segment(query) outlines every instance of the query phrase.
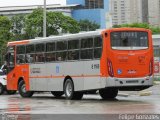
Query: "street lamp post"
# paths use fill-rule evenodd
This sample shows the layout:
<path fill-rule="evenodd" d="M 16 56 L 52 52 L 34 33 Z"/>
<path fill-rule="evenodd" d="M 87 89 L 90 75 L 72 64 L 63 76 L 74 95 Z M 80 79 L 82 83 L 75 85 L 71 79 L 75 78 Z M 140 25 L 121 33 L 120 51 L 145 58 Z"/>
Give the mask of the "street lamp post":
<path fill-rule="evenodd" d="M 43 37 L 46 37 L 46 0 L 44 0 L 44 4 L 43 13 Z"/>

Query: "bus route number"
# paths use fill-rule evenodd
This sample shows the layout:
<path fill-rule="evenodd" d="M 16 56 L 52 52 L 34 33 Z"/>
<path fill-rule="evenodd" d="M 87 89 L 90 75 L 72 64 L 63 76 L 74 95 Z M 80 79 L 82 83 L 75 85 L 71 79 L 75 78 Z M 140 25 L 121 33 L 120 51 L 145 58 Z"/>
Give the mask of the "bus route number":
<path fill-rule="evenodd" d="M 100 67 L 100 65 L 98 64 L 92 64 L 91 67 L 93 69 L 99 69 Z"/>

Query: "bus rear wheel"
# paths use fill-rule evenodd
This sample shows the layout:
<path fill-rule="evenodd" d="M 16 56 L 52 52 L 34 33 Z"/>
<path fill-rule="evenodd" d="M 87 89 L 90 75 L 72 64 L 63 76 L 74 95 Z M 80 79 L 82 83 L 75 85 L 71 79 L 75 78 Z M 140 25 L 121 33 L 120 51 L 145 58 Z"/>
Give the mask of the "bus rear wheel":
<path fill-rule="evenodd" d="M 62 96 L 64 93 L 65 92 L 59 91 L 51 91 L 52 95 L 53 95 L 58 98 Z"/>
<path fill-rule="evenodd" d="M 107 89 L 103 89 L 99 90 L 99 93 L 102 98 L 102 99 L 106 100 L 109 99 L 113 99 L 117 96 L 118 92 L 118 89 L 114 88 L 105 88 Z"/>
<path fill-rule="evenodd" d="M 20 95 L 25 98 L 32 97 L 32 96 L 34 92 L 32 91 L 26 91 L 26 86 L 24 81 L 20 81 L 18 88 Z"/>
<path fill-rule="evenodd" d="M 4 87 L 0 82 L 0 94 L 1 96 L 4 92 Z"/>
<path fill-rule="evenodd" d="M 73 100 L 78 100 L 82 99 L 83 95 L 83 92 L 75 92 L 74 89 L 74 85 L 71 79 L 67 79 L 65 82 L 64 87 L 64 92 L 66 99 Z"/>

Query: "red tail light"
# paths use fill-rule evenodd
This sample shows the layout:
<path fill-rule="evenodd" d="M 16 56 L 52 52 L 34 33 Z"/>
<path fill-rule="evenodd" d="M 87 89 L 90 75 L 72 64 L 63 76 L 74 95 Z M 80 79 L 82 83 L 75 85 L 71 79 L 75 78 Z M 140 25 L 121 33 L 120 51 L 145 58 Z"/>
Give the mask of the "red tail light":
<path fill-rule="evenodd" d="M 149 75 L 150 77 L 153 73 L 153 57 L 150 61 L 149 66 Z"/>
<path fill-rule="evenodd" d="M 107 59 L 108 72 L 109 76 L 114 77 L 114 73 L 112 63 L 110 59 Z"/>

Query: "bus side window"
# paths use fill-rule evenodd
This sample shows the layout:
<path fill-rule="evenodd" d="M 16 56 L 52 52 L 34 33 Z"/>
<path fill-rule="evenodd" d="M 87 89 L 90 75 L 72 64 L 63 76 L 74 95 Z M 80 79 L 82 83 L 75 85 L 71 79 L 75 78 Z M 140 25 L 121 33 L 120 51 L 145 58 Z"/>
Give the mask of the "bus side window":
<path fill-rule="evenodd" d="M 82 39 L 81 42 L 81 59 L 93 59 L 93 38 L 84 38 L 86 39 Z"/>
<path fill-rule="evenodd" d="M 44 62 L 45 60 L 44 54 L 43 53 L 41 54 L 35 54 L 35 62 Z"/>
<path fill-rule="evenodd" d="M 56 52 L 57 50 L 56 55 L 56 61 L 66 61 L 67 59 L 67 41 L 60 41 L 59 43 L 59 40 L 56 44 Z"/>
<path fill-rule="evenodd" d="M 79 58 L 79 50 L 71 50 L 73 51 L 68 51 L 68 60 L 78 60 Z"/>
<path fill-rule="evenodd" d="M 34 63 L 35 59 L 35 54 L 26 54 L 26 63 Z"/>
<path fill-rule="evenodd" d="M 35 48 L 34 44 L 30 45 L 27 45 L 26 48 L 26 63 L 34 63 L 35 61 Z"/>
<path fill-rule="evenodd" d="M 68 57 L 68 60 L 79 60 L 79 51 L 80 53 L 79 48 L 79 42 L 81 41 L 77 40 L 69 40 L 68 43 L 68 55 L 67 53 Z"/>
<path fill-rule="evenodd" d="M 101 57 L 102 51 L 102 37 L 98 36 L 99 37 L 95 37 L 94 40 L 94 58 L 98 59 L 99 58 Z"/>
<path fill-rule="evenodd" d="M 56 60 L 59 61 L 63 61 L 67 60 L 67 52 L 65 51 L 63 52 L 57 52 L 56 55 Z"/>
<path fill-rule="evenodd" d="M 16 51 L 17 49 L 16 54 L 17 52 L 16 61 L 17 64 L 21 64 L 25 63 L 25 46 L 23 45 L 19 46 L 18 45 Z"/>

